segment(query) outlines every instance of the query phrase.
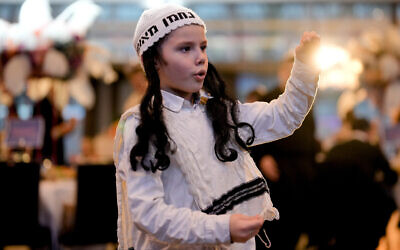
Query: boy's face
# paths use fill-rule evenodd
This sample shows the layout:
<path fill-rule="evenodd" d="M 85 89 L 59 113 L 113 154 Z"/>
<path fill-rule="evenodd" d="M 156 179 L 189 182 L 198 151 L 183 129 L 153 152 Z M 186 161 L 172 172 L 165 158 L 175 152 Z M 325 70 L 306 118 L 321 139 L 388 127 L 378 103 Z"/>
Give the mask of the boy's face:
<path fill-rule="evenodd" d="M 207 41 L 203 27 L 198 25 L 186 25 L 171 32 L 161 45 L 160 50 L 161 59 L 157 61 L 156 66 L 159 76 L 161 89 L 165 90 L 189 100 L 192 98 L 192 94 L 197 92 L 202 88 L 208 67 L 208 59 L 206 51 Z"/>

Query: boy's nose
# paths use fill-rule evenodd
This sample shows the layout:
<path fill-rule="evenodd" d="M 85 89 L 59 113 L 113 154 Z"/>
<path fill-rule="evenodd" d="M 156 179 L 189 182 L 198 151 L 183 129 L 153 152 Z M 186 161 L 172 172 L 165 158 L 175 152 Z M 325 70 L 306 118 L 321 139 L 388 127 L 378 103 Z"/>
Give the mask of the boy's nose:
<path fill-rule="evenodd" d="M 196 60 L 196 65 L 203 64 L 206 62 L 207 57 L 206 53 L 202 52 L 200 52 L 197 57 Z"/>

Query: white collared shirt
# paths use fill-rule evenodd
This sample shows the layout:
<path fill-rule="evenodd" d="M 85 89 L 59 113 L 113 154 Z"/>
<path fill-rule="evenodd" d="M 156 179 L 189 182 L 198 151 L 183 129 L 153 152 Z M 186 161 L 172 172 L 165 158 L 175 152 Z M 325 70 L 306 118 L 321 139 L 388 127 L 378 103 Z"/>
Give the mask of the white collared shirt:
<path fill-rule="evenodd" d="M 136 136 L 135 129 L 139 125 L 140 117 L 136 106 L 122 115 L 116 137 L 114 156 L 116 167 L 118 202 L 119 212 L 118 227 L 119 249 L 127 249 L 132 246 L 136 249 L 239 249 L 247 250 L 255 248 L 254 238 L 243 244 L 237 243 L 231 244 L 229 225 L 230 213 L 239 212 L 234 209 L 222 215 L 211 215 L 201 212 L 199 207 L 189 189 L 188 182 L 173 155 L 170 156 L 171 164 L 166 171 L 146 172 L 141 166 L 137 166 L 137 171 L 132 171 L 129 159 L 130 150 L 136 143 Z M 285 92 L 276 100 L 269 103 L 259 102 L 244 104 L 238 103 L 239 115 L 239 121 L 246 122 L 253 126 L 255 133 L 254 145 L 276 140 L 290 135 L 299 127 L 312 105 L 317 86 L 317 73 L 310 71 L 302 62 L 296 61 L 293 67 L 292 74 L 286 86 Z M 193 104 L 183 98 L 162 90 L 164 112 L 170 117 L 183 121 L 188 130 L 193 131 L 194 138 L 198 138 L 196 145 L 185 145 L 195 148 L 197 163 L 205 168 L 209 165 L 215 164 L 213 131 L 205 112 L 203 105 L 197 103 Z M 239 151 L 243 158 L 254 163 L 247 152 Z M 215 176 L 215 180 L 222 183 L 216 187 L 223 186 L 224 176 Z M 207 169 L 204 174 L 214 174 L 212 169 Z M 238 211 L 244 214 L 248 210 Z M 174 136 L 181 136 L 178 132 Z M 182 137 L 188 136 L 181 133 Z M 222 165 L 225 163 L 217 162 Z"/>

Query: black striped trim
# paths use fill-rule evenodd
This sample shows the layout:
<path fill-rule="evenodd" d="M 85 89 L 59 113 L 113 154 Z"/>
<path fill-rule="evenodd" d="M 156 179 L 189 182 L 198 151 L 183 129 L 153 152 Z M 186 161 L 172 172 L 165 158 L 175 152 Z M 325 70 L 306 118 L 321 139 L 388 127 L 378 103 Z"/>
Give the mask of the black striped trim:
<path fill-rule="evenodd" d="M 208 214 L 214 214 L 218 215 L 220 214 L 224 214 L 228 211 L 232 210 L 234 206 L 239 204 L 254 197 L 261 195 L 266 192 L 268 192 L 268 188 L 266 183 L 263 178 L 258 177 L 258 178 L 235 187 L 231 190 L 224 194 L 219 198 L 213 201 L 212 205 L 202 211 Z"/>

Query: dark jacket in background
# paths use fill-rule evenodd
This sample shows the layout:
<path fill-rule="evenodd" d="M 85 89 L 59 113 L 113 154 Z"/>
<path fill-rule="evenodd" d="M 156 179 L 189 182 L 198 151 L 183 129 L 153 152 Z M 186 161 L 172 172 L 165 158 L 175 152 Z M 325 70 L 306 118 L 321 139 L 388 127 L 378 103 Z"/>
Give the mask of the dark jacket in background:
<path fill-rule="evenodd" d="M 315 213 L 318 231 L 317 237 L 320 241 L 320 249 L 375 249 L 378 245 L 379 238 L 385 234 L 385 228 L 391 214 L 396 207 L 390 192 L 391 188 L 397 180 L 397 174 L 391 170 L 388 162 L 379 148 L 368 143 L 354 139 L 334 146 L 327 154 L 325 162 L 321 164 L 316 186 L 318 203 Z"/>

